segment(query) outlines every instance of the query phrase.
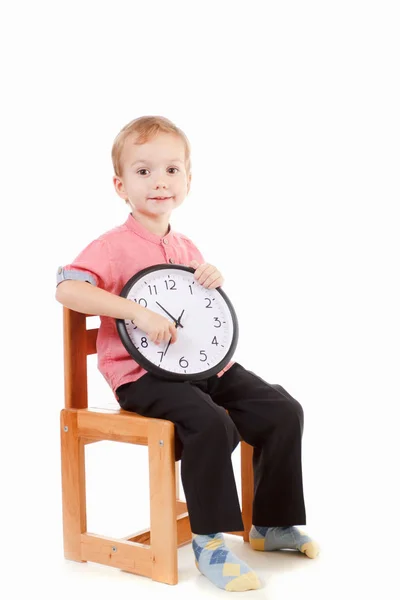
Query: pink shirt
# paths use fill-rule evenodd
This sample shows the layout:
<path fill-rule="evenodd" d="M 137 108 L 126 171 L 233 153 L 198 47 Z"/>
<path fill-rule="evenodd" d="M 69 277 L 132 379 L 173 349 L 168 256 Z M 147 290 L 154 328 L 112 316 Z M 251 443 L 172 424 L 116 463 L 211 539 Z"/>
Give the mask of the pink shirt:
<path fill-rule="evenodd" d="M 172 230 L 170 224 L 168 233 L 163 237 L 149 231 L 130 214 L 125 223 L 105 233 L 88 245 L 76 258 L 72 263 L 58 269 L 57 284 L 67 279 L 75 279 L 87 281 L 109 292 L 119 295 L 126 282 L 134 275 L 143 269 L 153 265 L 165 263 L 188 265 L 192 259 L 197 260 L 200 264 L 206 262 L 198 249 L 188 237 Z M 131 356 L 125 349 L 118 334 L 114 317 L 100 316 L 100 325 L 97 340 L 98 368 L 114 392 L 120 385 L 137 380 L 147 373 Z M 220 378 L 235 362 L 230 361 L 224 369 L 217 374 Z"/>

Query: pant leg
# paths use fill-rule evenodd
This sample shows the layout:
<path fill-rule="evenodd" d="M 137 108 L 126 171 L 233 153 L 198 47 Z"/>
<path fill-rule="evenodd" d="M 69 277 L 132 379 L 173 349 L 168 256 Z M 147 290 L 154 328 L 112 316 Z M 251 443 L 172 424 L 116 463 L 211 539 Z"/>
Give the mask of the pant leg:
<path fill-rule="evenodd" d="M 182 483 L 187 503 L 192 533 L 205 534 L 223 531 L 239 531 L 244 529 L 232 463 L 231 454 L 241 439 L 232 420 L 223 408 L 215 404 L 207 392 L 207 380 L 199 382 L 178 382 L 163 380 L 148 373 L 137 381 L 120 387 L 116 392 L 120 406 L 125 410 L 129 410 L 148 417 L 171 420 L 175 425 L 176 432 L 182 443 L 181 471 Z"/>
<path fill-rule="evenodd" d="M 221 378 L 213 377 L 209 383 L 209 393 L 215 403 L 227 409 L 242 438 L 253 447 L 254 487 L 253 524 L 260 526 L 275 526 L 306 525 L 306 515 L 303 490 L 301 456 L 301 443 L 304 421 L 303 408 L 281 385 L 268 383 L 236 362 Z"/>

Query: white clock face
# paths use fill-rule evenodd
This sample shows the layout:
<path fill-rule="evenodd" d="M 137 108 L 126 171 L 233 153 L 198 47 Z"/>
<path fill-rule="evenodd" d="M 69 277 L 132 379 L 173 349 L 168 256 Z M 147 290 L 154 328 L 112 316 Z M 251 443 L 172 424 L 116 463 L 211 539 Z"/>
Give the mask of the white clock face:
<path fill-rule="evenodd" d="M 135 283 L 127 284 L 129 290 L 122 295 L 163 316 L 172 322 L 179 319 L 182 326 L 177 326 L 177 341 L 173 344 L 166 342 L 157 345 L 150 340 L 147 334 L 129 320 L 123 321 L 129 340 L 123 339 L 125 346 L 134 358 L 149 370 L 161 374 L 161 370 L 179 376 L 183 379 L 189 379 L 194 375 L 205 376 L 205 372 L 217 373 L 227 364 L 235 349 L 238 335 L 237 320 L 232 306 L 225 293 L 215 289 L 209 290 L 195 280 L 192 269 L 183 266 L 175 267 L 160 265 L 143 270 L 133 278 Z"/>

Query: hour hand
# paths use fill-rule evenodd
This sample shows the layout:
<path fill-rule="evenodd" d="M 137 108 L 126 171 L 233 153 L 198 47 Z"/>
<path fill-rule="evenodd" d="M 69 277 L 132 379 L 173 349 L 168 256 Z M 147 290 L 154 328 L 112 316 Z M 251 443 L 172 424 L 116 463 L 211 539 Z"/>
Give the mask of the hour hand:
<path fill-rule="evenodd" d="M 174 322 L 176 327 L 179 326 L 183 328 L 183 326 L 180 322 L 180 318 L 178 319 L 177 319 L 170 314 L 158 301 L 156 301 L 156 305 L 157 303 L 162 309 Z"/>
<path fill-rule="evenodd" d="M 185 309 L 183 309 L 181 314 L 176 322 L 176 326 L 178 326 L 178 325 L 182 327 L 183 327 L 180 322 L 182 318 L 183 314 L 185 311 Z"/>

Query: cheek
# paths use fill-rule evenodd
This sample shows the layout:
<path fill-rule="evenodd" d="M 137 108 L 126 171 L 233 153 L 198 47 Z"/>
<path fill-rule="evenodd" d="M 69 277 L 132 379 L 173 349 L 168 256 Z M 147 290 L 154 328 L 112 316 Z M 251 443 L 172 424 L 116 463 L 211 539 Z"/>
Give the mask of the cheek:
<path fill-rule="evenodd" d="M 133 195 L 140 195 L 145 192 L 148 188 L 148 184 L 146 184 L 146 180 L 142 179 L 135 179 L 130 182 L 129 187 L 130 190 Z"/>
<path fill-rule="evenodd" d="M 183 176 L 178 179 L 180 180 L 176 180 L 177 186 L 178 187 L 183 190 L 186 191 L 188 186 L 188 181 L 186 176 L 185 175 L 181 175 Z"/>

